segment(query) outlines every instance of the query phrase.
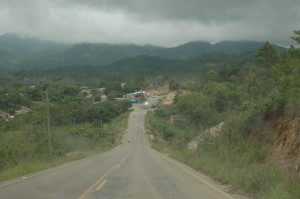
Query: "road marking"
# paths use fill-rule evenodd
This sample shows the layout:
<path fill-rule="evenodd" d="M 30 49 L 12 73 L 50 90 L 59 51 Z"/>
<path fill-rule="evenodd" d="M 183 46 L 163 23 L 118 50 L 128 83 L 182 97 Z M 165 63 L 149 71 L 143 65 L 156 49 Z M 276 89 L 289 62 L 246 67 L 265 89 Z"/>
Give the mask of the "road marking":
<path fill-rule="evenodd" d="M 30 178 L 31 178 L 45 174 L 56 171 L 60 169 L 64 168 L 73 164 L 74 163 L 70 163 L 66 165 L 61 165 L 56 167 L 58 168 L 53 167 L 55 168 L 50 168 L 43 171 L 38 172 L 31 175 L 25 175 L 13 181 L 0 185 L 0 188 L 7 186 L 11 184 L 15 184 L 13 183 L 24 181 Z"/>
<path fill-rule="evenodd" d="M 98 180 L 83 193 L 79 198 L 80 199 L 84 199 L 93 189 L 94 191 L 94 187 L 96 187 L 110 172 L 114 169 L 115 169 L 118 164 L 116 164 L 112 167 L 101 176 Z"/>
<path fill-rule="evenodd" d="M 6 183 L 2 185 L 0 185 L 0 188 L 8 185 L 11 184 L 15 183 L 20 181 L 21 180 L 16 180 L 14 181 L 13 181 Z"/>
<path fill-rule="evenodd" d="M 103 187 L 107 182 L 109 180 L 105 179 L 96 189 L 98 191 L 103 188 Z"/>
<path fill-rule="evenodd" d="M 232 199 L 236 199 L 234 198 L 223 191 L 219 189 L 207 181 L 200 177 L 194 174 L 188 170 L 184 168 L 183 167 L 176 164 L 170 160 L 168 159 L 158 152 L 154 150 L 152 151 L 154 151 L 160 155 L 161 157 L 175 166 L 181 169 L 192 176 L 201 181 L 219 193 L 223 195 L 227 198 Z"/>

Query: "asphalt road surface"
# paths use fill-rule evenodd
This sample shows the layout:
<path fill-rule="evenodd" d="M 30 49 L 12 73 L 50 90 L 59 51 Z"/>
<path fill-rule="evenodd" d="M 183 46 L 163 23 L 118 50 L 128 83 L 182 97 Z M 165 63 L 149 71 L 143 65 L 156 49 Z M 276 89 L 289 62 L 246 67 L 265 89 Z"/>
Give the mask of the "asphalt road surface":
<path fill-rule="evenodd" d="M 215 183 L 208 177 L 197 172 L 181 163 L 162 154 L 150 148 L 145 133 L 143 123 L 147 110 L 143 108 L 141 104 L 134 105 L 134 111 L 130 114 L 129 125 L 126 136 L 123 143 L 109 152 L 104 153 L 57 167 L 0 183 L 0 198 L 7 199 L 109 199 L 213 199 L 243 199 L 243 196 L 229 194 L 224 192 L 224 186 Z M 155 102 L 156 99 L 151 99 L 150 104 Z"/>

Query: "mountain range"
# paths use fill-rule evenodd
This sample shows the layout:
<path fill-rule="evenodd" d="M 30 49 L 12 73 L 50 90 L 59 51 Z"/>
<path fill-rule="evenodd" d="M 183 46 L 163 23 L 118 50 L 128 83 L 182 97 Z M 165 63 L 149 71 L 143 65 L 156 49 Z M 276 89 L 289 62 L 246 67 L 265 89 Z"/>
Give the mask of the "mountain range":
<path fill-rule="evenodd" d="M 204 54 L 216 52 L 241 55 L 254 53 L 259 48 L 263 45 L 263 42 L 249 41 L 224 41 L 213 44 L 208 43 L 210 42 L 196 41 L 187 43 L 174 47 L 169 48 L 147 45 L 142 46 L 129 44 L 120 45 L 95 43 L 68 44 L 64 44 L 40 40 L 33 38 L 24 38 L 17 35 L 10 34 L 0 35 L 0 72 L 30 69 L 41 69 L 52 68 L 62 66 L 98 66 L 110 64 L 120 60 L 141 55 L 155 56 L 163 58 L 174 59 L 178 60 L 192 57 L 196 57 Z M 278 46 L 274 46 L 280 50 L 285 48 Z"/>

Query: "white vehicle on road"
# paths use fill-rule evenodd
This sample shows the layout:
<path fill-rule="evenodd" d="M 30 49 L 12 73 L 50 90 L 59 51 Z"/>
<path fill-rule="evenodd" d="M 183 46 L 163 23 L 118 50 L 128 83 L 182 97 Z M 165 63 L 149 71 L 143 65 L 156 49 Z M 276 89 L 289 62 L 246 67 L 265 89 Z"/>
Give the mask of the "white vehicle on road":
<path fill-rule="evenodd" d="M 149 108 L 149 102 L 144 102 L 144 108 L 147 109 Z"/>

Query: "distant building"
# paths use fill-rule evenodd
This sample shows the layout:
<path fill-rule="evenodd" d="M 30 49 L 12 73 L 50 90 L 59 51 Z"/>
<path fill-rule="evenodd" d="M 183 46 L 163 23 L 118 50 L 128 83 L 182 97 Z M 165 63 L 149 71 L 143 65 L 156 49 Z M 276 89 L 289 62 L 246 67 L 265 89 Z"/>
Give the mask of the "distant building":
<path fill-rule="evenodd" d="M 129 100 L 131 104 L 138 104 L 139 103 L 137 99 L 131 99 Z"/>
<path fill-rule="evenodd" d="M 85 97 L 85 99 L 93 99 L 93 95 L 90 93 L 88 93 Z"/>
<path fill-rule="evenodd" d="M 95 91 L 98 92 L 104 93 L 105 89 L 106 88 L 96 88 Z"/>
<path fill-rule="evenodd" d="M 118 101 L 127 100 L 126 98 L 113 98 Z"/>
<path fill-rule="evenodd" d="M 101 102 L 103 102 L 107 100 L 107 96 L 105 95 L 101 95 Z"/>
<path fill-rule="evenodd" d="M 140 91 L 136 92 L 127 94 L 126 93 L 124 97 L 127 99 L 133 99 L 138 98 L 139 99 L 146 98 L 147 97 L 147 93 L 146 95 L 145 91 Z"/>
<path fill-rule="evenodd" d="M 21 108 L 17 110 L 16 109 L 15 114 L 18 115 L 27 113 L 31 110 L 27 107 L 23 106 L 21 107 L 19 107 Z"/>
<path fill-rule="evenodd" d="M 124 88 L 124 86 L 128 83 L 121 83 L 121 87 Z"/>
<path fill-rule="evenodd" d="M 2 117 L 4 119 L 10 119 L 11 118 L 10 114 L 0 110 L 0 117 Z"/>
<path fill-rule="evenodd" d="M 84 89 L 79 92 L 81 94 L 90 94 L 91 93 L 91 89 Z"/>

